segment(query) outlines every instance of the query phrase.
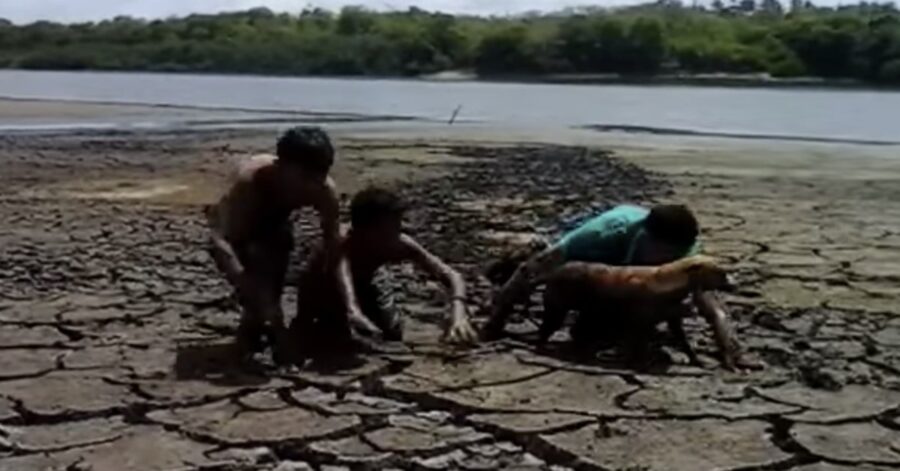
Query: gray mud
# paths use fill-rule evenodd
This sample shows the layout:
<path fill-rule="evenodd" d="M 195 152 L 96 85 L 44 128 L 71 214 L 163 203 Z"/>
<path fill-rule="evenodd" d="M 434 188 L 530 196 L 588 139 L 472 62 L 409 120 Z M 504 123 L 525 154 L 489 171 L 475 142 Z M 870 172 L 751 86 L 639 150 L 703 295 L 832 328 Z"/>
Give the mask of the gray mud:
<path fill-rule="evenodd" d="M 893 275 L 873 272 L 859 282 L 876 302 L 865 311 L 838 303 L 780 303 L 759 293 L 773 284 L 803 284 L 812 271 L 793 269 L 821 261 L 803 252 L 788 260 L 783 247 L 765 242 L 732 211 L 703 213 L 714 252 L 742 266 L 743 293 L 729 300 L 741 339 L 750 352 L 770 363 L 765 371 L 743 374 L 681 366 L 685 359 L 673 351 L 669 368 L 649 374 L 632 371 L 605 357 L 589 364 L 569 362 L 564 356 L 534 351 L 527 342 L 535 326 L 522 316 L 510 326 L 513 339 L 458 351 L 438 344 L 443 303 L 439 288 L 404 268 L 391 271 L 399 303 L 407 318 L 407 342 L 348 362 L 289 371 L 274 371 L 263 356 L 255 366 L 230 361 L 230 341 L 238 316 L 229 292 L 205 251 L 199 204 L 210 201 L 219 187 L 227 158 L 267 149 L 271 136 L 250 132 L 206 134 L 6 138 L 0 145 L 0 366 L 0 469 L 5 470 L 397 469 L 522 470 L 606 469 L 783 470 L 891 469 L 900 467 L 900 322 L 890 308 L 876 308 Z M 335 177 L 350 192 L 371 181 L 399 187 L 413 203 L 407 230 L 463 271 L 473 290 L 473 305 L 486 302 L 490 288 L 481 275 L 485 264 L 505 247 L 504 237 L 537 232 L 551 237 L 594 210 L 625 201 L 650 201 L 678 196 L 663 178 L 594 149 L 546 146 L 484 146 L 353 141 L 344 143 Z M 712 343 L 700 322 L 691 322 L 689 335 L 709 364 L 715 364 Z M 853 259 L 837 263 L 836 286 L 857 286 Z M 299 261 L 313 240 L 315 221 L 304 218 Z M 894 243 L 888 233 L 878 243 Z M 290 291 L 284 304 L 292 313 Z"/>

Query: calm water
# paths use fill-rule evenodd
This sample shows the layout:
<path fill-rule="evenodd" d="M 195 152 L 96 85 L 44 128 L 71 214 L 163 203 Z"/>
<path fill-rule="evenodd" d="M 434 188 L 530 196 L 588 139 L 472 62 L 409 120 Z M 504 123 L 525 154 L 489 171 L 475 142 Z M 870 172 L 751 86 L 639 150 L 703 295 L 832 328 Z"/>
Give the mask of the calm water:
<path fill-rule="evenodd" d="M 93 100 L 136 103 L 237 107 L 241 108 L 399 115 L 446 120 L 461 105 L 460 119 L 481 121 L 509 126 L 536 126 L 554 128 L 591 124 L 631 125 L 703 131 L 900 141 L 900 92 L 750 89 L 662 86 L 611 86 L 508 84 L 468 82 L 447 83 L 393 80 L 361 80 L 148 74 L 74 73 L 0 71 L 0 96 L 31 98 Z"/>

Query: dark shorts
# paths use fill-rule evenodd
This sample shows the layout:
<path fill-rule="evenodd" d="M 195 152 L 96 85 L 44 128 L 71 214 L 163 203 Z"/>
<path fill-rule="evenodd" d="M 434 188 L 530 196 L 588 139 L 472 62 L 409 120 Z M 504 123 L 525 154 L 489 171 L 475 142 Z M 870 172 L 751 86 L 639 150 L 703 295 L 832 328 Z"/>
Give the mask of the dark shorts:
<path fill-rule="evenodd" d="M 258 306 L 260 302 L 279 302 L 283 289 L 291 252 L 294 245 L 293 235 L 289 224 L 245 245 L 236 249 L 235 254 L 243 266 L 247 277 L 253 280 L 259 292 L 247 293 L 241 293 L 235 285 L 235 295 L 242 308 L 246 320 L 254 320 L 258 315 Z M 218 262 L 215 251 L 211 249 L 214 260 Z M 219 265 L 220 271 L 224 268 Z"/>

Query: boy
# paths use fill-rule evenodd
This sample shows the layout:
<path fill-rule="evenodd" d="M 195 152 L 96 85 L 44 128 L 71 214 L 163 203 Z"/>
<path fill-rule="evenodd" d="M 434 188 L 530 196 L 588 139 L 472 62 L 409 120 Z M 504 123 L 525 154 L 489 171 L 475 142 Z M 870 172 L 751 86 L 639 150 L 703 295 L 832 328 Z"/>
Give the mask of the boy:
<path fill-rule="evenodd" d="M 275 359 L 280 362 L 286 359 L 284 355 L 288 346 L 280 302 L 289 256 L 294 244 L 290 216 L 295 209 L 312 206 L 319 214 L 324 241 L 326 265 L 336 263 L 339 205 L 334 185 L 328 174 L 334 159 L 334 149 L 327 134 L 318 127 L 297 127 L 287 131 L 278 141 L 276 155 L 257 155 L 238 162 L 229 189 L 217 204 L 205 208 L 210 230 L 211 252 L 217 266 L 237 292 L 242 314 L 237 334 L 237 345 L 241 356 L 264 349 L 263 336 L 267 333 L 273 337 Z"/>
<path fill-rule="evenodd" d="M 301 275 L 298 297 L 298 312 L 291 329 L 293 338 L 332 342 L 349 339 L 360 334 L 378 334 L 388 340 L 402 340 L 402 325 L 396 313 L 385 306 L 373 281 L 377 271 L 384 266 L 409 262 L 444 284 L 451 304 L 445 326 L 444 340 L 451 343 L 470 343 L 475 341 L 477 336 L 469 321 L 465 305 L 466 287 L 460 274 L 401 231 L 405 208 L 399 197 L 391 191 L 371 187 L 355 195 L 351 203 L 351 229 L 340 239 L 340 259 L 337 278 L 321 276 L 324 261 L 321 250 L 314 254 L 308 267 Z"/>

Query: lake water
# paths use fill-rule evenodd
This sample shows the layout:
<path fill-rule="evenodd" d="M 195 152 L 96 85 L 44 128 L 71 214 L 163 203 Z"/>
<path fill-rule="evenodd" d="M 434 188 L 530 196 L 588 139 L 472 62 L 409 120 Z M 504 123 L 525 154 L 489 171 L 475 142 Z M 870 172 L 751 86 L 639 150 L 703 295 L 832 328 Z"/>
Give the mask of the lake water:
<path fill-rule="evenodd" d="M 314 78 L 272 78 L 268 77 L 123 73 L 80 73 L 0 71 L 0 96 L 9 97 L 77 100 L 294 111 L 341 112 L 371 115 L 398 115 L 446 121 L 457 107 L 461 107 L 459 119 L 508 126 L 556 128 L 595 124 L 673 128 L 705 132 L 802 136 L 822 138 L 894 141 L 900 140 L 900 92 L 659 86 L 569 85 Z"/>

